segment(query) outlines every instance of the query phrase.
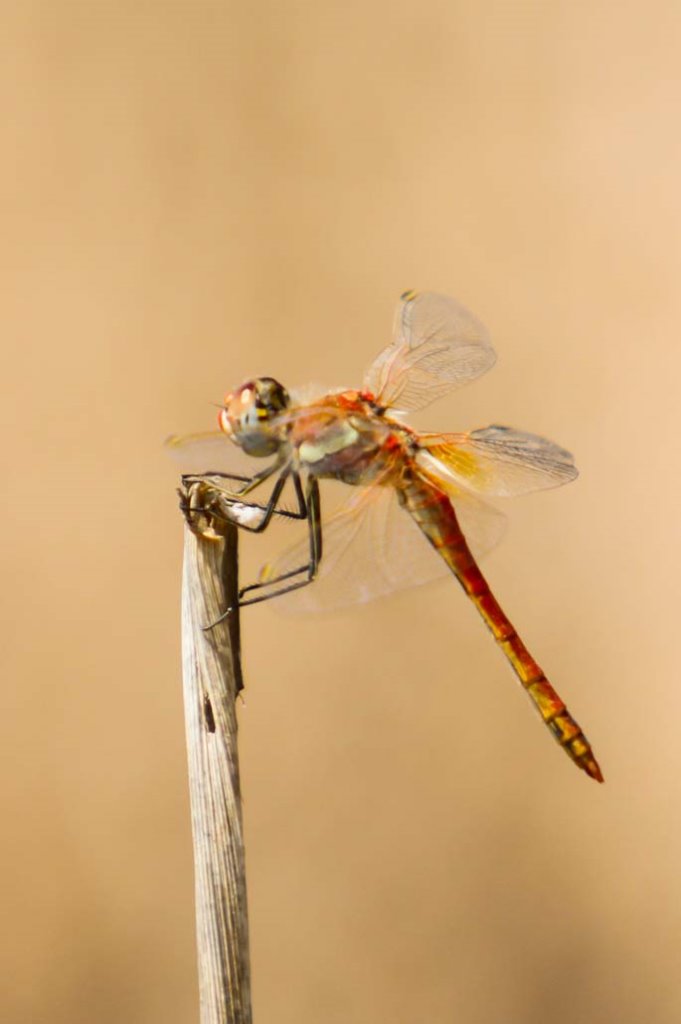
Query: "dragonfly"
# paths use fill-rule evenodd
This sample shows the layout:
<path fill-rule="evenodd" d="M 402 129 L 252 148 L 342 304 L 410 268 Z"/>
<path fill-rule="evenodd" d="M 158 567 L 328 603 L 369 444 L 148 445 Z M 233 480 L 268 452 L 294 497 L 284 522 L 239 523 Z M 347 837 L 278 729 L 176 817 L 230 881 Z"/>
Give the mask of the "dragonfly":
<path fill-rule="evenodd" d="M 209 478 L 220 494 L 223 514 L 248 532 L 263 532 L 277 513 L 307 521 L 306 538 L 263 569 L 257 581 L 239 590 L 240 606 L 287 595 L 287 603 L 307 609 L 326 609 L 363 601 L 452 573 L 482 618 L 546 726 L 574 763 L 599 783 L 604 779 L 589 741 L 500 606 L 477 562 L 499 540 L 505 518 L 486 498 L 512 496 L 564 484 L 578 475 L 571 454 L 545 438 L 508 427 L 495 425 L 462 433 L 417 432 L 404 419 L 487 372 L 497 359 L 486 329 L 473 314 L 453 298 L 435 293 L 407 291 L 398 303 L 392 340 L 369 366 L 360 390 L 336 390 L 317 395 L 295 394 L 271 377 L 255 377 L 226 395 L 218 414 L 218 431 L 168 440 L 177 453 L 190 452 L 205 467 L 224 457 L 227 438 L 251 459 L 271 459 L 261 471 L 244 475 L 212 470 L 184 477 L 185 483 Z M 326 520 L 322 519 L 319 480 L 337 480 L 351 488 L 348 500 Z M 267 480 L 274 481 L 268 501 L 260 505 L 246 499 Z M 284 509 L 281 496 L 288 481 L 295 493 L 296 509 Z"/>

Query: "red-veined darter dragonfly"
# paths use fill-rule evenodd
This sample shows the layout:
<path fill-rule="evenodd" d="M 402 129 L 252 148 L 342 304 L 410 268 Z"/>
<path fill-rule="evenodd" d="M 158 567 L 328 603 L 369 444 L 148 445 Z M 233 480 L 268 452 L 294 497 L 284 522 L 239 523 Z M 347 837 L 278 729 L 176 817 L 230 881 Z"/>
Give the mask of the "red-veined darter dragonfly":
<path fill-rule="evenodd" d="M 212 470 L 183 478 L 190 483 L 208 475 L 221 492 L 230 518 L 249 531 L 262 532 L 277 510 L 286 480 L 292 480 L 299 510 L 283 514 L 308 520 L 308 538 L 263 571 L 259 581 L 239 591 L 243 606 L 287 593 L 308 608 L 328 608 L 365 600 L 452 572 L 478 611 L 547 726 L 571 759 L 591 777 L 602 782 L 602 775 L 588 740 L 502 610 L 476 562 L 497 540 L 504 517 L 479 496 L 511 496 L 562 484 L 577 476 L 571 454 L 542 437 L 500 426 L 453 434 L 417 432 L 402 421 L 403 414 L 419 410 L 491 369 L 496 357 L 483 324 L 455 300 L 435 293 L 405 292 L 398 306 L 393 339 L 369 367 L 360 390 L 340 390 L 297 401 L 277 380 L 266 377 L 251 380 L 226 396 L 216 433 L 169 439 L 170 446 L 212 465 L 223 452 L 225 435 L 249 456 L 272 459 L 265 469 L 248 478 Z M 318 479 L 332 478 L 354 487 L 349 500 L 323 524 Z M 277 478 L 269 500 L 263 506 L 244 503 L 245 497 L 269 478 Z M 415 526 L 429 543 L 419 541 Z"/>

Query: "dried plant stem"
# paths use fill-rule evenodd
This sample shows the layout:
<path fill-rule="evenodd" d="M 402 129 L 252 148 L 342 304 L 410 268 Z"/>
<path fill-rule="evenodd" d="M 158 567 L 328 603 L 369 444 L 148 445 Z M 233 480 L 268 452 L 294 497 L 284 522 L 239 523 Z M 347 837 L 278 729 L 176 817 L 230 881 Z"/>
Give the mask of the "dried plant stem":
<path fill-rule="evenodd" d="M 223 536 L 207 536 L 186 527 L 185 534 L 182 611 L 182 638 L 184 694 L 195 871 L 195 888 L 201 1024 L 252 1024 L 245 867 L 237 745 L 236 696 L 241 687 L 238 608 L 226 621 L 205 632 L 203 627 L 219 618 L 227 606 L 237 606 L 237 528 L 225 523 L 220 530 Z"/>

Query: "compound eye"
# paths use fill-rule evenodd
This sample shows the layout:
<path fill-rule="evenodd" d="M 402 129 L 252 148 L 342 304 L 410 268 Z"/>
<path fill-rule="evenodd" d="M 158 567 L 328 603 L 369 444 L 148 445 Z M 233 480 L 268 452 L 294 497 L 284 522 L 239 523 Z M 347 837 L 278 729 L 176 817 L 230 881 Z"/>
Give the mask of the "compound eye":
<path fill-rule="evenodd" d="M 229 417 L 228 410 L 224 408 L 218 412 L 218 424 L 220 429 L 226 434 L 231 436 L 233 432 L 232 426 Z"/>
<path fill-rule="evenodd" d="M 279 413 L 286 409 L 290 404 L 290 399 L 287 391 L 279 382 L 272 378 L 266 377 L 259 379 L 256 383 L 258 405 L 272 415 Z"/>

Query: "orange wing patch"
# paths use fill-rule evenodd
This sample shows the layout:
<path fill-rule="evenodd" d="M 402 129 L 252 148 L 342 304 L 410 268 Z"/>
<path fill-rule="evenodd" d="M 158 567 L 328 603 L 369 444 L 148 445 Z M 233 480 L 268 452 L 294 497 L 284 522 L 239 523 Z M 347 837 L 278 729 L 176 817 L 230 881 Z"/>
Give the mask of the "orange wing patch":
<path fill-rule="evenodd" d="M 461 486 L 489 496 L 508 497 L 562 485 L 578 476 L 571 453 L 544 438 L 512 428 L 496 425 L 466 433 L 419 435 L 419 442 L 423 451 L 437 460 L 443 473 Z"/>

